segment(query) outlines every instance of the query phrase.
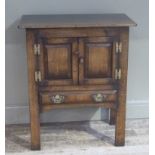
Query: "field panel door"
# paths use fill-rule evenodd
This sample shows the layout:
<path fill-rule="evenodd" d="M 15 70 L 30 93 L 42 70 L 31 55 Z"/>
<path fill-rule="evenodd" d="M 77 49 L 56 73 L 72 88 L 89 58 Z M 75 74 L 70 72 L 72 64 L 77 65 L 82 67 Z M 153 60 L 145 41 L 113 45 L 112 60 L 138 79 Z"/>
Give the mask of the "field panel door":
<path fill-rule="evenodd" d="M 115 68 L 117 68 L 118 64 L 118 57 L 116 53 L 116 48 L 117 40 L 119 39 L 108 37 L 92 37 L 88 38 L 81 38 L 79 41 L 79 49 L 80 53 L 79 60 L 79 83 L 82 84 L 112 84 L 114 81 L 115 83 Z"/>
<path fill-rule="evenodd" d="M 77 47 L 77 40 L 73 38 L 41 38 L 39 39 L 40 45 L 40 51 L 39 64 L 39 68 L 41 71 L 42 80 L 41 83 L 42 84 L 46 86 L 51 85 L 61 85 L 59 86 L 66 85 L 73 85 L 78 83 L 78 59 L 75 53 L 76 53 Z"/>

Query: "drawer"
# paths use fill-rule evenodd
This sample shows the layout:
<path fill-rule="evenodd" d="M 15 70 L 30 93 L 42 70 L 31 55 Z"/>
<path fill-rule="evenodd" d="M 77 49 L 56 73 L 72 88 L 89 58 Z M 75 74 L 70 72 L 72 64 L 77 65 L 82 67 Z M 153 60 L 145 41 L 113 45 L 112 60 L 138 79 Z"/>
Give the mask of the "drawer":
<path fill-rule="evenodd" d="M 112 102 L 116 102 L 117 92 L 116 90 L 110 90 L 106 91 L 69 91 L 59 92 L 61 91 L 53 92 L 46 92 L 40 93 L 40 100 L 41 104 L 46 105 L 51 105 L 72 104 L 82 104 L 97 103 Z"/>

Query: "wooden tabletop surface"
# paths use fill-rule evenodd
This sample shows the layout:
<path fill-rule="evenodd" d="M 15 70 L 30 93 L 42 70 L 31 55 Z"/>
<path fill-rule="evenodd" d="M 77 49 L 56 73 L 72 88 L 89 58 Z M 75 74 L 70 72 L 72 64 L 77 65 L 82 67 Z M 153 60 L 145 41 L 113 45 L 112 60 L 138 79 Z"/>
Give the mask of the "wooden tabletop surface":
<path fill-rule="evenodd" d="M 54 28 L 81 27 L 123 27 L 136 26 L 136 23 L 127 16 L 128 15 L 122 14 L 66 14 L 62 15 L 23 15 L 21 19 L 20 23 L 18 27 L 21 28 Z"/>

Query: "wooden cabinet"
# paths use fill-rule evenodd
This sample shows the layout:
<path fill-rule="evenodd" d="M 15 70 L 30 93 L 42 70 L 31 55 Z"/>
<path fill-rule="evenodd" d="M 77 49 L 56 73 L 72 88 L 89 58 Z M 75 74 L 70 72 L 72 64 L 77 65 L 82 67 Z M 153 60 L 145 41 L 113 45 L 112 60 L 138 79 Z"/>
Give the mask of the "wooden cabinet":
<path fill-rule="evenodd" d="M 30 115 L 31 121 L 31 145 L 32 149 L 40 149 L 40 122 L 39 117 L 40 113 L 49 110 L 56 108 L 94 107 L 101 107 L 110 109 L 110 124 L 115 124 L 116 128 L 115 135 L 115 145 L 119 146 L 124 145 L 125 139 L 125 116 L 126 94 L 127 71 L 128 55 L 128 44 L 129 26 L 135 26 L 136 24 L 124 14 L 102 14 L 98 15 L 26 15 L 22 17 L 19 27 L 26 29 L 28 67 Z"/>

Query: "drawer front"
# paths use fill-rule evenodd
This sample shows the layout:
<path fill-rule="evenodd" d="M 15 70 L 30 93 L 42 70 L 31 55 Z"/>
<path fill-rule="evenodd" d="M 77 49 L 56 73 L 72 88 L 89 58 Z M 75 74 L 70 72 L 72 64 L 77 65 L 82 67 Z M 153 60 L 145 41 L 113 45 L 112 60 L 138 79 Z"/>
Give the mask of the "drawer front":
<path fill-rule="evenodd" d="M 58 92 L 45 92 L 40 94 L 40 98 L 41 104 L 46 105 L 53 105 L 70 104 L 81 104 L 97 103 L 112 102 L 116 102 L 117 91 L 115 90 L 111 90 L 113 91 L 76 91 Z"/>

